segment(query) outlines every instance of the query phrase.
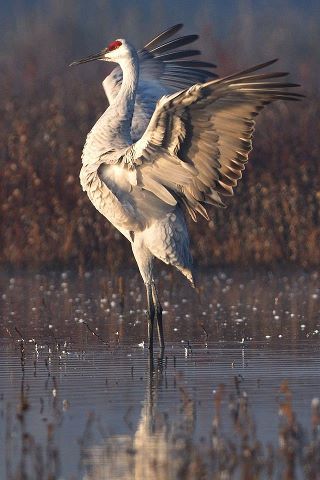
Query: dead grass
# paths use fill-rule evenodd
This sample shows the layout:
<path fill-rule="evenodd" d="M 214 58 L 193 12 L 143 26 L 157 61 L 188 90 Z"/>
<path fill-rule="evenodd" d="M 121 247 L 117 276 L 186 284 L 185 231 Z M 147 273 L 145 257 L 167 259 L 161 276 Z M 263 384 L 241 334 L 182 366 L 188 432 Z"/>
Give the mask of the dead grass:
<path fill-rule="evenodd" d="M 74 93 L 75 103 L 66 107 L 59 95 L 59 87 L 51 87 L 48 98 L 29 98 L 22 102 L 16 98 L 7 99 L 1 113 L 0 126 L 0 140 L 3 166 L 0 179 L 1 241 L 0 263 L 4 265 L 25 266 L 30 265 L 36 267 L 53 264 L 76 264 L 83 268 L 91 264 L 122 263 L 127 261 L 128 245 L 94 208 L 80 188 L 78 179 L 82 144 L 100 100 L 98 91 L 94 91 L 88 100 L 82 87 L 75 85 Z M 299 105 L 279 106 L 269 110 L 258 123 L 255 147 L 243 179 L 227 210 L 211 209 L 212 222 L 190 223 L 195 255 L 202 264 L 212 264 L 292 262 L 305 266 L 319 265 L 320 221 L 319 215 L 320 199 L 320 173 L 316 133 L 320 128 L 319 112 L 315 101 L 307 100 Z"/>
<path fill-rule="evenodd" d="M 96 211 L 80 188 L 78 178 L 81 162 L 80 158 L 85 136 L 106 104 L 103 93 L 95 78 L 88 79 L 88 69 L 70 71 L 65 68 L 67 58 L 72 59 L 74 39 L 83 38 L 75 23 L 56 6 L 46 29 L 41 22 L 41 15 L 35 16 L 25 29 L 17 28 L 13 46 L 17 56 L 2 54 L 0 120 L 0 225 L 0 265 L 20 267 L 36 267 L 58 265 L 76 265 L 81 269 L 96 265 L 111 265 L 115 268 L 132 258 L 126 240 Z M 295 70 L 310 97 L 299 104 L 279 104 L 266 110 L 258 121 L 254 147 L 247 170 L 234 198 L 230 200 L 228 210 L 211 210 L 212 222 L 189 223 L 196 257 L 203 265 L 240 263 L 245 264 L 296 263 L 305 267 L 320 265 L 320 221 L 319 217 L 320 195 L 319 137 L 320 126 L 319 111 L 319 97 L 313 81 L 316 67 L 309 44 L 317 31 L 310 26 L 310 36 L 304 40 L 312 56 L 308 59 L 302 48 L 298 49 Z M 215 59 L 222 64 L 221 73 L 249 63 L 247 58 L 237 56 L 236 63 L 232 65 L 232 40 L 223 46 L 205 26 L 202 33 L 206 43 L 205 51 L 216 52 Z M 289 38 L 296 23 L 296 18 L 291 11 L 287 24 L 287 33 L 275 21 L 270 39 L 275 48 L 282 45 L 278 37 Z M 239 41 L 246 43 L 244 35 L 247 19 L 239 16 Z M 294 44 L 294 38 L 286 49 L 291 55 Z M 48 44 L 54 46 L 48 55 Z M 33 49 L 36 41 L 39 48 Z"/>

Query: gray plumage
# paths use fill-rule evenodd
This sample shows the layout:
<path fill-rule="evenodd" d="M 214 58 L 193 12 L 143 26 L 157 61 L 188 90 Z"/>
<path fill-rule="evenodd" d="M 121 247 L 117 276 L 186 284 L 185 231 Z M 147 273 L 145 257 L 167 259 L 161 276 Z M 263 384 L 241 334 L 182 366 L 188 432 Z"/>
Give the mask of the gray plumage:
<path fill-rule="evenodd" d="M 277 100 L 297 100 L 302 96 L 290 90 L 297 84 L 277 81 L 287 73 L 258 73 L 261 69 L 276 62 L 271 61 L 219 80 L 211 71 L 213 64 L 190 59 L 199 52 L 195 50 L 175 50 L 193 42 L 197 37 L 192 35 L 168 40 L 182 28 L 179 24 L 159 35 L 139 51 L 124 39 L 118 40 L 98 54 L 74 63 L 82 63 L 95 59 L 117 62 L 119 66 L 104 80 L 103 85 L 110 105 L 88 134 L 82 157 L 83 165 L 80 175 L 81 184 L 96 208 L 129 240 L 147 290 L 149 319 L 149 340 L 152 347 L 153 319 L 157 317 L 160 343 L 164 346 L 160 305 L 154 282 L 153 257 L 176 267 L 193 283 L 191 256 L 189 250 L 189 239 L 185 218 L 187 212 L 194 221 L 199 214 L 209 219 L 205 205 L 223 206 L 222 196 L 231 195 L 241 176 L 251 150 L 254 118 L 265 105 Z"/>

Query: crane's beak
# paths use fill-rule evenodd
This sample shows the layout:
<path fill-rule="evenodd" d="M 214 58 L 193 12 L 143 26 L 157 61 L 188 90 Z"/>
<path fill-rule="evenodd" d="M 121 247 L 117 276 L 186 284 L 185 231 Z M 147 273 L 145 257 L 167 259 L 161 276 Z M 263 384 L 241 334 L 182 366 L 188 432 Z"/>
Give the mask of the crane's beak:
<path fill-rule="evenodd" d="M 91 55 L 87 57 L 73 62 L 68 65 L 71 66 L 82 64 L 96 60 L 101 60 L 105 58 L 106 49 L 105 49 L 100 52 L 96 54 Z"/>

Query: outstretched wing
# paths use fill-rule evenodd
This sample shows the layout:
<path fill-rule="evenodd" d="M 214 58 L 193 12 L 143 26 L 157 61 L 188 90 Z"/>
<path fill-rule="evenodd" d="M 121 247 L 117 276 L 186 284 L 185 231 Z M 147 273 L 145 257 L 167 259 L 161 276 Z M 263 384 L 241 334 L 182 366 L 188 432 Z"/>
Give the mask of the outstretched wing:
<path fill-rule="evenodd" d="M 158 35 L 138 52 L 140 69 L 132 127 L 132 135 L 133 141 L 138 140 L 144 132 L 155 109 L 157 101 L 164 95 L 168 95 L 191 86 L 196 83 L 202 83 L 218 76 L 210 70 L 216 66 L 211 63 L 189 59 L 202 53 L 198 50 L 192 49 L 179 49 L 183 47 L 189 45 L 198 39 L 198 35 L 189 35 L 171 39 L 184 25 L 177 24 Z M 116 67 L 106 78 L 102 83 L 107 96 L 109 103 L 113 102 L 120 88 L 122 80 L 122 72 L 120 67 Z"/>
<path fill-rule="evenodd" d="M 158 103 L 147 129 L 141 139 L 130 147 L 121 159 L 122 165 L 136 172 L 135 184 L 152 192 L 164 202 L 173 205 L 178 201 L 184 203 L 192 218 L 196 221 L 196 211 L 208 218 L 204 203 L 224 206 L 220 195 L 232 195 L 253 146 L 251 141 L 254 128 L 254 118 L 265 105 L 277 100 L 297 100 L 303 96 L 288 89 L 299 85 L 273 81 L 288 74 L 284 73 L 252 74 L 276 61 L 274 60 L 231 76 L 197 85 L 161 99 Z"/>

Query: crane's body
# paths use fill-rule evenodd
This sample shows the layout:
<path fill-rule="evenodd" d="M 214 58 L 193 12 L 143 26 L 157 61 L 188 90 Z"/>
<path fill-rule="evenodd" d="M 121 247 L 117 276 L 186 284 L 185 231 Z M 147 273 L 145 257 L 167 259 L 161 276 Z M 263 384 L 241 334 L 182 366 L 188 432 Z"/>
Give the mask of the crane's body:
<path fill-rule="evenodd" d="M 198 213 L 208 219 L 205 203 L 223 207 L 221 195 L 230 195 L 240 177 L 250 151 L 254 123 L 253 118 L 264 105 L 278 99 L 295 100 L 300 96 L 283 89 L 297 85 L 268 81 L 287 74 L 252 74 L 273 61 L 223 79 L 212 80 L 212 64 L 184 59 L 200 52 L 193 50 L 175 51 L 178 47 L 193 42 L 196 36 L 183 37 L 162 43 L 182 27 L 177 25 L 159 35 L 139 52 L 124 39 L 116 40 L 100 53 L 74 63 L 82 63 L 97 59 L 116 62 L 120 65 L 104 80 L 103 85 L 110 105 L 89 133 L 83 150 L 80 182 L 95 207 L 128 239 L 146 287 L 148 304 L 149 345 L 152 349 L 154 319 L 157 319 L 160 345 L 164 347 L 162 320 L 162 311 L 154 281 L 153 262 L 154 257 L 177 268 L 193 283 L 192 262 L 189 247 L 189 238 L 185 216 L 187 211 L 195 221 Z"/>
<path fill-rule="evenodd" d="M 126 59 L 122 65 L 123 77 L 121 87 L 105 112 L 93 127 L 87 138 L 82 157 L 83 165 L 80 176 L 82 186 L 87 192 L 93 204 L 130 242 L 142 276 L 145 283 L 153 282 L 152 263 L 152 257 L 156 257 L 165 262 L 175 266 L 186 274 L 188 278 L 192 281 L 188 234 L 184 217 L 179 204 L 173 205 L 167 203 L 155 195 L 152 191 L 142 188 L 138 185 L 137 170 L 123 167 L 119 165 L 121 158 L 132 145 L 134 136 L 146 129 L 150 116 L 145 112 L 143 127 L 136 122 L 135 128 L 132 132 L 136 92 L 139 75 L 139 65 L 138 58 L 133 48 L 129 47 L 133 57 Z"/>

